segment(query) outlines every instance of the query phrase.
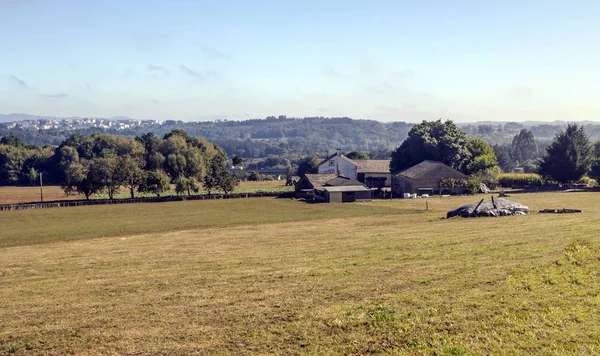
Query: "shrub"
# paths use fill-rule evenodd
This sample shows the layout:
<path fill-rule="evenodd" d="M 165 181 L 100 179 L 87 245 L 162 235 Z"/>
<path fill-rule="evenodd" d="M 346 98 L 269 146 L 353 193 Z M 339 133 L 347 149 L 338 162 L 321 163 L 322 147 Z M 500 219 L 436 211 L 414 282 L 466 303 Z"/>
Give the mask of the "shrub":
<path fill-rule="evenodd" d="M 495 189 L 498 185 L 501 172 L 500 168 L 497 166 L 493 166 L 495 167 L 488 168 L 480 171 L 472 175 L 470 179 L 477 179 L 480 183 L 484 183 L 487 187 L 491 189 Z"/>
<path fill-rule="evenodd" d="M 472 176 L 468 181 L 466 181 L 465 193 L 467 194 L 474 195 L 479 193 L 480 192 L 481 184 L 482 182 L 480 178 L 476 176 Z"/>
<path fill-rule="evenodd" d="M 440 185 L 440 193 L 446 192 L 453 193 L 457 193 L 459 189 L 460 190 L 463 190 L 460 188 L 465 188 L 467 183 L 467 180 L 463 179 L 451 178 L 445 178 L 441 180 Z"/>
<path fill-rule="evenodd" d="M 537 174 L 527 173 L 503 173 L 498 176 L 498 181 L 501 186 L 506 188 L 513 187 L 540 187 L 544 185 L 544 180 L 541 176 Z"/>

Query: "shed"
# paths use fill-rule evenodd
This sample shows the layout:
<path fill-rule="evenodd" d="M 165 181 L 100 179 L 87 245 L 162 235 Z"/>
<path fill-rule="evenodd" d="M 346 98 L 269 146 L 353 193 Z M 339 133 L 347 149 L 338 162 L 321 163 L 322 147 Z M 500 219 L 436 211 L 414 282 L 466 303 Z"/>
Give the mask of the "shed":
<path fill-rule="evenodd" d="M 366 201 L 371 200 L 371 191 L 359 181 L 349 178 L 341 176 L 337 176 L 332 174 L 306 174 L 296 185 L 296 198 L 310 199 L 315 201 L 334 202 L 343 202 Z"/>
<path fill-rule="evenodd" d="M 449 178 L 469 180 L 468 176 L 451 167 L 448 166 L 441 162 L 426 160 L 418 164 L 393 175 L 392 178 L 392 190 L 396 196 L 401 196 L 405 193 L 412 194 L 419 194 L 426 193 L 428 194 L 440 192 L 440 184 L 443 179 Z M 463 193 L 465 188 L 458 188 L 454 193 Z"/>

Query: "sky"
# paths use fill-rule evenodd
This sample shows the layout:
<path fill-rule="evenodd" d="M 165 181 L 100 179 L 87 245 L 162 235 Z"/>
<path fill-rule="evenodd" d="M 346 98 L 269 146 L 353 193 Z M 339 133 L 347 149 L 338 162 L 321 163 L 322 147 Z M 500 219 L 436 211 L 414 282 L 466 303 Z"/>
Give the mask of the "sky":
<path fill-rule="evenodd" d="M 161 0 L 0 0 L 0 113 L 23 113 L 53 116 L 127 116 L 137 119 L 205 120 L 263 118 L 270 115 L 294 117 L 317 116 L 413 122 L 442 118 L 462 122 L 489 120 L 509 121 L 600 120 L 600 32 L 596 17 L 600 12 L 600 0 L 461 1 L 429 0 L 302 0 Z"/>

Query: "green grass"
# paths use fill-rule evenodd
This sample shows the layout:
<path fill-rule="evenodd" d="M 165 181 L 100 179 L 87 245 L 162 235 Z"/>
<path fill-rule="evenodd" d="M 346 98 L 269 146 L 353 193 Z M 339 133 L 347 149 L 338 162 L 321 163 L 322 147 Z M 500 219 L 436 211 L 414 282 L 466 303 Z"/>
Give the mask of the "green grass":
<path fill-rule="evenodd" d="M 430 199 L 428 212 L 423 200 L 400 200 L 353 204 L 307 204 L 287 199 L 250 199 L 86 207 L 0 213 L 0 285 L 0 344 L 0 352 L 27 352 L 37 354 L 103 353 L 172 354 L 419 354 L 432 355 L 505 354 L 599 354 L 600 344 L 600 214 L 599 193 L 547 193 L 516 195 L 512 198 L 533 208 L 582 208 L 582 214 L 441 220 L 447 210 L 463 203 L 477 201 L 478 197 Z"/>

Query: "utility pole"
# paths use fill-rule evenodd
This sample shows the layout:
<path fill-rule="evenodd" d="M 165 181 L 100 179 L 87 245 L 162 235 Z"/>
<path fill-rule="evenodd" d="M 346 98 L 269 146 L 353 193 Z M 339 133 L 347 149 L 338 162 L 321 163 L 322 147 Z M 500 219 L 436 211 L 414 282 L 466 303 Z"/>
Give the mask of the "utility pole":
<path fill-rule="evenodd" d="M 39 175 L 40 177 L 40 197 L 42 203 L 43 201 L 43 186 L 42 177 L 43 173 L 41 171 Z"/>

